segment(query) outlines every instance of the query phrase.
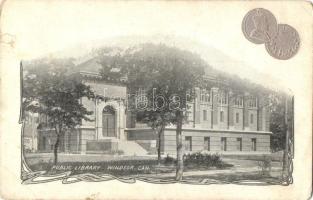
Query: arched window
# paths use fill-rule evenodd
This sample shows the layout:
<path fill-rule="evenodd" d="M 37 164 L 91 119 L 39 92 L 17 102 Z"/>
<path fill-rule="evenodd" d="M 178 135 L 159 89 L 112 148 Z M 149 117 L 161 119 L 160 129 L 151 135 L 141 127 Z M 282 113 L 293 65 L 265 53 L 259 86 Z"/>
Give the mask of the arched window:
<path fill-rule="evenodd" d="M 104 137 L 114 137 L 116 136 L 115 131 L 116 127 L 115 116 L 115 111 L 113 107 L 111 106 L 107 106 L 103 109 L 102 118 L 102 132 Z"/>

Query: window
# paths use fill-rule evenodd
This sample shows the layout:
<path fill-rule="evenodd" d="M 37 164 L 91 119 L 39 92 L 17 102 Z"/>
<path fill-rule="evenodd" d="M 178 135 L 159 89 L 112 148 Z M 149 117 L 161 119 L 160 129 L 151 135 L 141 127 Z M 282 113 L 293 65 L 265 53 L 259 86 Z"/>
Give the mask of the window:
<path fill-rule="evenodd" d="M 223 151 L 227 151 L 227 141 L 226 137 L 222 137 L 221 140 L 221 150 Z"/>
<path fill-rule="evenodd" d="M 242 138 L 237 138 L 237 151 L 242 151 Z"/>
<path fill-rule="evenodd" d="M 250 114 L 250 123 L 253 124 L 254 122 L 254 118 L 253 114 Z"/>
<path fill-rule="evenodd" d="M 255 97 L 249 97 L 248 104 L 249 107 L 257 107 L 257 98 Z"/>
<path fill-rule="evenodd" d="M 239 113 L 236 113 L 236 123 L 239 123 Z"/>
<path fill-rule="evenodd" d="M 235 105 L 238 106 L 243 106 L 243 97 L 239 97 L 235 98 Z"/>
<path fill-rule="evenodd" d="M 191 102 L 192 100 L 191 96 L 191 92 L 189 89 L 186 93 L 186 100 L 187 102 Z"/>
<path fill-rule="evenodd" d="M 199 91 L 201 92 L 200 97 L 200 101 L 203 102 L 210 102 L 210 95 L 209 91 L 208 91 L 204 89 L 204 90 Z"/>
<path fill-rule="evenodd" d="M 205 96 L 205 100 L 206 102 L 210 102 L 210 96 L 208 92 Z"/>
<path fill-rule="evenodd" d="M 204 150 L 210 151 L 210 137 L 204 137 Z"/>
<path fill-rule="evenodd" d="M 42 140 L 42 150 L 45 150 L 46 148 L 46 137 L 43 137 Z"/>
<path fill-rule="evenodd" d="M 224 122 L 224 112 L 222 111 L 220 111 L 220 122 Z"/>
<path fill-rule="evenodd" d="M 256 138 L 252 138 L 251 141 L 251 149 L 252 151 L 256 151 Z"/>
<path fill-rule="evenodd" d="M 188 110 L 186 116 L 187 114 L 187 120 L 188 122 L 192 122 L 193 120 L 193 112 L 189 111 Z"/>
<path fill-rule="evenodd" d="M 145 106 L 146 106 L 146 105 L 148 102 L 148 100 L 145 89 L 138 89 L 140 90 L 136 91 L 136 106 L 140 107 Z"/>
<path fill-rule="evenodd" d="M 220 104 L 224 104 L 224 105 L 228 103 L 227 100 L 227 94 L 224 92 L 220 92 L 218 97 L 219 101 Z"/>
<path fill-rule="evenodd" d="M 205 90 L 201 90 L 200 98 L 201 102 L 204 102 L 205 100 Z"/>
<path fill-rule="evenodd" d="M 207 110 L 203 110 L 203 121 L 206 121 L 207 119 Z"/>
<path fill-rule="evenodd" d="M 185 150 L 188 151 L 192 151 L 192 137 L 190 136 L 186 136 L 185 139 Z"/>

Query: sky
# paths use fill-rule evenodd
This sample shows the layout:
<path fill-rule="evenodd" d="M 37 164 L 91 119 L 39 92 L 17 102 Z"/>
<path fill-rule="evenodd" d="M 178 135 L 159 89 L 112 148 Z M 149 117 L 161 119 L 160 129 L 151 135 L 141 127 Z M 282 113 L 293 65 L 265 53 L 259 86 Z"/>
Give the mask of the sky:
<path fill-rule="evenodd" d="M 163 43 L 185 49 L 201 55 L 211 66 L 225 72 L 236 74 L 240 77 L 249 79 L 254 82 L 263 84 L 267 87 L 289 89 L 293 90 L 291 83 L 296 81 L 301 77 L 308 78 L 311 74 L 299 69 L 305 63 L 311 62 L 311 53 L 308 49 L 303 47 L 312 34 L 306 31 L 298 19 L 292 17 L 301 10 L 310 17 L 310 10 L 301 4 L 295 4 L 292 8 L 279 1 L 275 2 L 262 1 L 262 3 L 240 2 L 229 3 L 221 1 L 198 1 L 194 2 L 188 1 L 156 1 L 150 2 L 142 1 L 138 2 L 134 1 L 61 1 L 12 1 L 5 3 L 1 24 L 2 32 L 11 34 L 14 39 L 15 50 L 20 59 L 27 60 L 45 56 L 54 56 L 73 57 L 86 55 L 92 48 L 104 46 L 125 46 L 148 42 Z M 296 56 L 291 59 L 282 61 L 271 57 L 266 51 L 264 45 L 257 45 L 250 42 L 244 37 L 241 28 L 242 19 L 248 11 L 256 7 L 269 7 L 279 23 L 287 23 L 295 28 L 299 32 L 301 40 L 300 49 Z M 303 21 L 310 19 L 303 17 Z"/>
<path fill-rule="evenodd" d="M 92 41 L 86 44 L 78 44 L 70 48 L 54 52 L 49 54 L 52 57 L 73 57 L 78 58 L 82 62 L 91 58 L 93 49 L 101 48 L 105 46 L 114 47 L 120 47 L 125 48 L 143 43 L 165 44 L 169 46 L 174 46 L 186 50 L 190 51 L 199 55 L 211 66 L 217 70 L 231 74 L 235 74 L 244 79 L 248 79 L 253 82 L 258 83 L 270 88 L 275 89 L 287 89 L 282 85 L 277 84 L 277 80 L 269 74 L 262 72 L 257 69 L 251 67 L 246 63 L 237 59 L 233 58 L 228 55 L 226 55 L 223 51 L 216 48 L 208 45 L 204 45 L 194 40 L 189 39 L 181 37 L 174 35 L 153 35 L 144 37 L 136 35 L 128 36 L 115 37 L 109 38 L 104 40 Z"/>

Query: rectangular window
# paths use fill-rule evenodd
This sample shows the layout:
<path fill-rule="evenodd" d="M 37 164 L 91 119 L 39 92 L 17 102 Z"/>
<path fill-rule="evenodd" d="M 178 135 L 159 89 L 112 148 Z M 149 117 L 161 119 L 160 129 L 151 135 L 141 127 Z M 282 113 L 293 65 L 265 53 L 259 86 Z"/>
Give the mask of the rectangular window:
<path fill-rule="evenodd" d="M 42 149 L 45 150 L 46 148 L 46 137 L 43 137 L 42 140 Z"/>
<path fill-rule="evenodd" d="M 228 104 L 228 94 L 225 93 L 224 96 L 223 100 L 223 104 Z"/>
<path fill-rule="evenodd" d="M 251 141 L 251 149 L 252 151 L 256 151 L 256 138 L 252 138 Z"/>
<path fill-rule="evenodd" d="M 253 108 L 257 107 L 257 98 L 255 97 L 249 97 L 248 104 L 249 107 L 255 107 Z"/>
<path fill-rule="evenodd" d="M 242 151 L 242 138 L 237 138 L 237 151 Z"/>
<path fill-rule="evenodd" d="M 239 113 L 236 113 L 236 123 L 239 123 Z"/>
<path fill-rule="evenodd" d="M 191 97 L 191 93 L 189 89 L 186 93 L 186 100 L 187 102 L 191 102 L 192 98 Z"/>
<path fill-rule="evenodd" d="M 243 98 L 241 97 L 237 97 L 235 100 L 235 105 L 238 106 L 243 106 Z"/>
<path fill-rule="evenodd" d="M 252 113 L 250 116 L 250 123 L 253 124 L 254 122 L 254 117 Z"/>
<path fill-rule="evenodd" d="M 223 151 L 227 151 L 227 138 L 226 137 L 222 137 L 221 140 L 221 150 Z"/>
<path fill-rule="evenodd" d="M 189 111 L 188 110 L 186 116 L 187 114 L 187 120 L 188 122 L 192 122 L 193 120 L 193 112 Z"/>
<path fill-rule="evenodd" d="M 200 91 L 201 95 L 200 93 L 200 98 L 201 102 L 204 102 L 205 100 L 205 90 L 202 90 Z"/>
<path fill-rule="evenodd" d="M 190 136 L 186 136 L 185 139 L 185 150 L 188 151 L 192 151 L 192 137 Z"/>
<path fill-rule="evenodd" d="M 204 150 L 210 151 L 210 137 L 204 137 Z"/>
<path fill-rule="evenodd" d="M 144 106 L 148 101 L 147 95 L 145 89 L 140 88 L 137 92 L 136 90 L 136 105 L 139 106 Z"/>
<path fill-rule="evenodd" d="M 203 121 L 206 121 L 207 119 L 207 110 L 203 110 Z"/>
<path fill-rule="evenodd" d="M 219 101 L 219 103 L 224 105 L 228 103 L 227 100 L 227 94 L 224 92 L 220 92 L 218 97 Z"/>
<path fill-rule="evenodd" d="M 210 102 L 210 95 L 209 91 L 208 91 L 204 89 L 205 90 L 201 90 L 200 93 L 200 101 L 203 102 Z"/>
<path fill-rule="evenodd" d="M 224 122 L 224 112 L 222 111 L 220 111 L 220 122 Z"/>
<path fill-rule="evenodd" d="M 205 101 L 208 102 L 210 102 L 210 97 L 209 93 L 206 93 L 205 97 Z"/>

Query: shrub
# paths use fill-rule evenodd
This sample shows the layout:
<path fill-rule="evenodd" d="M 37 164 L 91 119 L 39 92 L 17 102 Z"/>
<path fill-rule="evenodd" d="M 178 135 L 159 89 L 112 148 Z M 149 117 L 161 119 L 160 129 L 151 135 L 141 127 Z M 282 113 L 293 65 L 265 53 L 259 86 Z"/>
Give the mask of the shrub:
<path fill-rule="evenodd" d="M 219 167 L 223 165 L 220 155 L 216 154 L 211 154 L 196 152 L 197 153 L 185 154 L 184 157 L 184 162 L 186 166 L 190 165 L 194 165 L 210 167 Z"/>
<path fill-rule="evenodd" d="M 174 164 L 176 161 L 176 159 L 172 157 L 168 156 L 170 155 L 168 153 L 167 155 L 164 159 L 164 164 Z"/>

